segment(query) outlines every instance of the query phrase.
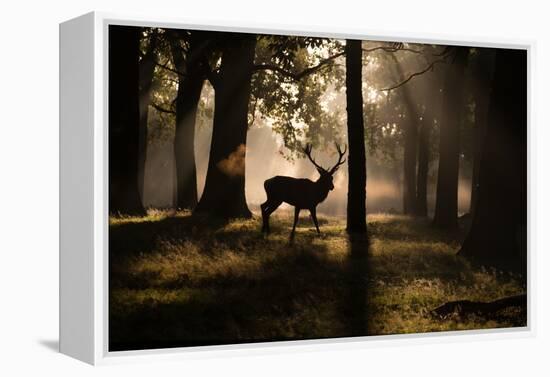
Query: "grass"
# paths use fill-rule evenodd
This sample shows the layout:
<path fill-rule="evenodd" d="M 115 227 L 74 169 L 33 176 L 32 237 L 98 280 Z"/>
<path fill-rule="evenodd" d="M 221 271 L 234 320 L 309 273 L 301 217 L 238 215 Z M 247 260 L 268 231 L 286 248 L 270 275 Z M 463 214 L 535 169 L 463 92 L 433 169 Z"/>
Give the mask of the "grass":
<path fill-rule="evenodd" d="M 455 254 L 464 235 L 463 227 L 453 234 L 436 231 L 426 221 L 393 215 L 372 215 L 368 218 L 369 238 L 347 237 L 344 219 L 321 217 L 320 222 L 322 234 L 318 236 L 309 218 L 301 218 L 294 241 L 290 241 L 291 215 L 272 216 L 272 232 L 268 237 L 260 233 L 261 221 L 256 217 L 250 220 L 218 221 L 181 212 L 175 213 L 156 211 L 145 217 L 111 217 L 110 222 L 110 349 L 115 350 L 352 336 L 523 326 L 527 323 L 525 312 L 513 312 L 494 318 L 479 317 L 436 319 L 429 315 L 430 310 L 447 301 L 462 299 L 486 301 L 524 292 L 525 288 L 517 276 L 475 267 Z"/>

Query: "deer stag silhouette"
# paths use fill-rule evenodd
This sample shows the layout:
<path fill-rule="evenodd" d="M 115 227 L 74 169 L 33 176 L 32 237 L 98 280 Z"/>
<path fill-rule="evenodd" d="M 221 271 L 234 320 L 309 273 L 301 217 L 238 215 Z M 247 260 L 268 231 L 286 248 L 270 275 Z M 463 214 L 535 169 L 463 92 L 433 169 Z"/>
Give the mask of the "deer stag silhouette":
<path fill-rule="evenodd" d="M 262 219 L 263 223 L 262 232 L 269 233 L 269 217 L 283 202 L 287 203 L 295 207 L 294 218 L 294 222 L 290 238 L 294 237 L 296 227 L 300 212 L 303 208 L 309 210 L 319 235 L 320 231 L 316 214 L 316 206 L 325 200 L 329 192 L 334 189 L 333 180 L 333 175 L 338 169 L 346 161 L 343 157 L 347 151 L 347 147 L 342 151 L 339 145 L 335 143 L 336 149 L 339 155 L 337 163 L 329 170 L 325 169 L 316 163 L 314 159 L 311 155 L 312 148 L 311 144 L 307 144 L 303 151 L 316 168 L 320 175 L 317 181 L 314 182 L 308 179 L 302 179 L 285 176 L 276 176 L 269 179 L 264 182 L 264 186 L 267 196 L 267 200 L 261 205 Z"/>

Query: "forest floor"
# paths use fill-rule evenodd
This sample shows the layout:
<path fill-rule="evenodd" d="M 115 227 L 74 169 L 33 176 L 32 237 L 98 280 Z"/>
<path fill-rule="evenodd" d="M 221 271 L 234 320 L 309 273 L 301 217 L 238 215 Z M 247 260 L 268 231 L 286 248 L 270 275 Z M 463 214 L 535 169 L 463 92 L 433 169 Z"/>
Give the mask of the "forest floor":
<path fill-rule="evenodd" d="M 260 233 L 261 219 L 256 215 L 253 219 L 221 222 L 180 212 L 153 211 L 146 217 L 110 217 L 110 266 L 110 349 L 115 350 L 351 336 L 411 333 L 526 326 L 526 312 L 512 309 L 491 318 L 477 316 L 437 318 L 430 314 L 431 310 L 448 301 L 460 300 L 490 301 L 526 291 L 518 276 L 472 266 L 467 260 L 455 255 L 464 236 L 466 224 L 453 234 L 434 230 L 428 221 L 395 215 L 368 215 L 369 238 L 350 237 L 345 233 L 345 219 L 320 216 L 321 236 L 316 233 L 309 217 L 301 218 L 294 241 L 288 240 L 293 219 L 286 213 L 272 216 L 270 236 Z"/>

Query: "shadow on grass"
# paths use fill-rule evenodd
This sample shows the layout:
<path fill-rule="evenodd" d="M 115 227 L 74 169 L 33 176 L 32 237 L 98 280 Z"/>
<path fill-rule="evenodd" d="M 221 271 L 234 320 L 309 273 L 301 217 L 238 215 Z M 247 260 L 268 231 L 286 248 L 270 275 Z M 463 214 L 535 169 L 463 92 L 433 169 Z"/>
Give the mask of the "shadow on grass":
<path fill-rule="evenodd" d="M 369 223 L 369 232 L 371 236 L 380 239 L 418 242 L 427 241 L 434 242 L 436 241 L 460 245 L 466 235 L 469 225 L 469 220 L 465 219 L 460 219 L 458 228 L 454 230 L 445 230 L 439 229 L 433 226 L 431 220 L 427 218 L 414 218 L 406 216 L 388 216 L 389 218 L 378 219 L 375 217 Z"/>
<path fill-rule="evenodd" d="M 308 218 L 301 219 L 293 243 L 288 240 L 293 219 L 280 216 L 274 219 L 271 233 L 268 237 L 260 232 L 260 219 L 226 221 L 180 214 L 173 217 L 114 222 L 110 227 L 110 291 L 109 326 L 111 351 L 273 341 L 330 338 L 379 334 L 450 330 L 464 328 L 496 327 L 495 324 L 480 321 L 436 323 L 422 314 L 452 297 L 482 299 L 518 291 L 518 287 L 506 277 L 500 285 L 497 276 L 473 270 L 467 262 L 454 254 L 462 233 L 444 234 L 433 229 L 428 222 L 396 216 L 369 220 L 369 237 L 346 234 L 342 220 L 326 219 L 318 236 Z"/>
<path fill-rule="evenodd" d="M 368 280 L 370 276 L 368 269 L 368 257 L 370 244 L 368 235 L 354 234 L 349 234 L 349 241 L 348 273 L 349 279 L 349 296 L 346 302 L 348 303 L 347 308 L 343 313 L 345 318 L 349 318 L 349 330 L 351 335 L 356 336 L 363 336 L 369 334 L 368 323 Z"/>
<path fill-rule="evenodd" d="M 260 270 L 251 276 L 212 277 L 201 281 L 200 285 L 189 289 L 184 286 L 171 289 L 189 293 L 168 303 L 144 302 L 131 308 L 130 312 L 123 311 L 111 312 L 110 324 L 111 350 L 167 347 L 301 339 L 346 336 L 352 335 L 346 329 L 346 317 L 340 315 L 334 308 L 340 306 L 338 300 L 346 295 L 346 289 L 349 284 L 345 267 L 324 258 L 325 248 L 319 246 L 308 248 L 301 245 L 300 249 L 288 246 L 291 250 L 262 265 Z"/>
<path fill-rule="evenodd" d="M 301 230 L 293 242 L 289 242 L 286 227 L 280 227 L 280 231 L 266 237 L 259 232 L 259 222 L 252 220 L 230 224 L 221 222 L 217 224 L 207 223 L 207 219 L 188 216 L 163 219 L 157 221 L 116 225 L 111 227 L 110 321 L 109 319 L 110 351 L 174 347 L 343 337 L 367 334 L 366 323 L 366 261 L 369 245 L 365 237 L 351 242 L 344 258 L 333 258 L 323 238 L 312 231 Z M 244 258 L 258 260 L 253 270 L 238 270 L 236 263 L 223 274 L 199 269 L 195 275 L 202 275 L 191 281 L 183 279 L 166 279 L 160 284 L 155 284 L 156 278 L 146 273 L 138 276 L 120 267 L 137 257 L 145 258 L 167 239 L 185 248 L 185 241 L 191 242 L 209 257 L 227 259 L 243 253 Z M 209 249 L 221 243 L 225 250 Z M 342 242 L 348 242 L 342 234 Z"/>
<path fill-rule="evenodd" d="M 147 252 L 154 249 L 159 240 L 164 238 L 183 239 L 199 236 L 207 232 L 212 232 L 221 228 L 227 224 L 227 220 L 197 215 L 188 215 L 186 216 L 178 216 L 166 217 L 159 220 L 131 221 L 111 224 L 109 228 L 109 249 L 113 251 L 111 255 L 115 257 L 120 256 L 124 256 L 128 253 L 134 253 Z"/>

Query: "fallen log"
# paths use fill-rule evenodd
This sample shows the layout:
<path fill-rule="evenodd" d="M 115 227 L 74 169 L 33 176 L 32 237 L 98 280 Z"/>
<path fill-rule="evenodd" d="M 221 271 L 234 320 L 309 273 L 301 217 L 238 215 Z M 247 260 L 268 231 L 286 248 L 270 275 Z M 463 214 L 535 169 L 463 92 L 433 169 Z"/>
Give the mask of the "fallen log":
<path fill-rule="evenodd" d="M 438 317 L 443 319 L 455 313 L 462 317 L 470 314 L 474 314 L 482 316 L 488 316 L 493 315 L 502 310 L 513 307 L 517 307 L 524 310 L 527 309 L 527 294 L 521 294 L 519 295 L 511 296 L 488 302 L 484 302 L 465 300 L 461 300 L 448 302 L 436 308 L 431 311 L 432 316 Z"/>

